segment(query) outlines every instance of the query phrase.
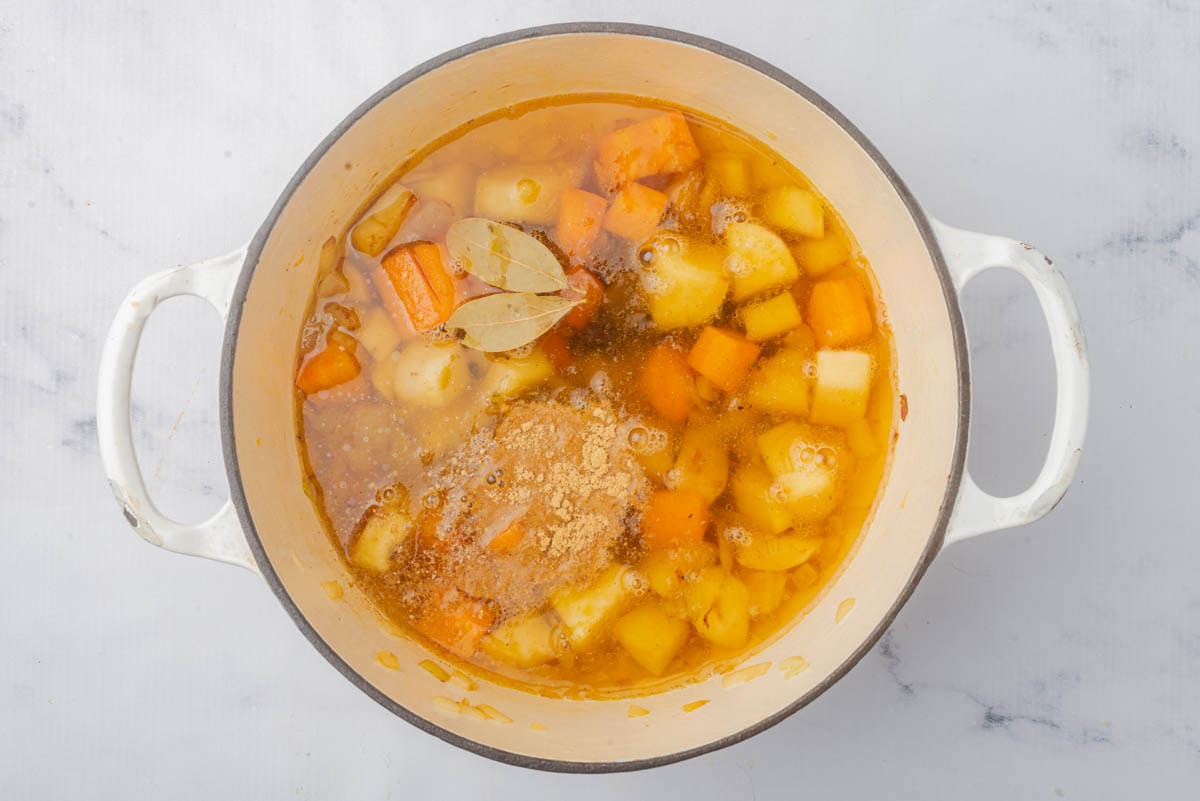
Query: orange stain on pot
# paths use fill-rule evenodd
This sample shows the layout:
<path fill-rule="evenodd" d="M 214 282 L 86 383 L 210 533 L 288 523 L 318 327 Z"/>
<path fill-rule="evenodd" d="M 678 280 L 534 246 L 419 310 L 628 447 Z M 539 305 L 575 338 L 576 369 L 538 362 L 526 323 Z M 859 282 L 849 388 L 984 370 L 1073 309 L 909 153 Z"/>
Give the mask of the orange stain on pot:
<path fill-rule="evenodd" d="M 321 586 L 329 600 L 335 601 L 340 599 L 344 596 L 344 591 L 340 583 L 335 580 L 321 582 Z"/>
<path fill-rule="evenodd" d="M 529 728 L 534 731 L 541 732 L 548 731 L 548 728 L 543 724 L 536 722 L 531 723 Z"/>
<path fill-rule="evenodd" d="M 690 713 L 708 704 L 710 700 L 706 699 L 701 699 L 683 705 L 682 709 L 684 713 Z"/>
<path fill-rule="evenodd" d="M 810 664 L 808 660 L 798 655 L 782 659 L 779 664 L 779 669 L 784 675 L 787 680 L 795 677 L 809 668 Z"/>
<path fill-rule="evenodd" d="M 375 655 L 376 661 L 383 667 L 392 670 L 400 670 L 399 658 L 395 654 L 389 651 L 380 650 Z"/>
<path fill-rule="evenodd" d="M 725 675 L 722 680 L 722 686 L 727 689 L 738 686 L 758 678 L 766 674 L 769 670 L 772 664 L 770 661 L 764 662 L 738 669 Z"/>
<path fill-rule="evenodd" d="M 845 599 L 839 603 L 835 615 L 835 623 L 839 623 L 843 621 L 847 615 L 849 615 L 856 603 L 856 599 L 852 597 Z"/>
<path fill-rule="evenodd" d="M 444 683 L 450 680 L 451 674 L 440 665 L 432 660 L 426 659 L 418 663 L 419 666 L 440 682 Z"/>
<path fill-rule="evenodd" d="M 646 716 L 650 714 L 650 710 L 635 704 L 631 704 L 628 709 L 627 713 L 627 717 L 632 718 L 636 718 Z"/>

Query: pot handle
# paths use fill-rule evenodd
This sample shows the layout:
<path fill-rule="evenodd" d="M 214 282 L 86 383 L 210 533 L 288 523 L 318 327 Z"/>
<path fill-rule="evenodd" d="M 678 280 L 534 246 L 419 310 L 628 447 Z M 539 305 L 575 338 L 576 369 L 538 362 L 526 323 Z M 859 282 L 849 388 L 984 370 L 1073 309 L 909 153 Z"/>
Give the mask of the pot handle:
<path fill-rule="evenodd" d="M 1062 499 L 1075 475 L 1086 433 L 1089 408 L 1089 370 L 1086 347 L 1078 313 L 1065 280 L 1044 255 L 1027 244 L 1002 237 L 973 233 L 933 221 L 933 228 L 958 293 L 978 274 L 992 268 L 1007 268 L 1020 274 L 1032 285 L 1048 325 L 1056 369 L 1057 387 L 1054 421 L 1046 461 L 1033 483 L 1024 491 L 1010 497 L 996 497 L 980 489 L 966 469 L 946 536 L 946 545 L 977 535 L 1030 523 L 1044 516 Z"/>
<path fill-rule="evenodd" d="M 101 356 L 98 375 L 97 429 L 101 456 L 108 481 L 127 521 L 144 540 L 171 551 L 205 557 L 258 571 L 231 502 L 227 500 L 211 518 L 197 524 L 184 524 L 166 517 L 155 506 L 144 483 L 134 447 L 131 422 L 131 385 L 135 358 L 146 321 L 163 300 L 184 294 L 205 299 L 224 319 L 247 251 L 243 248 L 220 257 L 154 274 L 137 284 L 121 304 L 107 336 Z"/>

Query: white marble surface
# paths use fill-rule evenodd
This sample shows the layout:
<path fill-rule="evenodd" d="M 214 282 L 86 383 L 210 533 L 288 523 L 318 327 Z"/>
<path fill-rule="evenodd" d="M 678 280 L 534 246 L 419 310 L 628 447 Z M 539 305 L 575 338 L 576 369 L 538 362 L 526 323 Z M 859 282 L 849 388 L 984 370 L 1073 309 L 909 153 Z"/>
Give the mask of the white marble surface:
<path fill-rule="evenodd" d="M 5 568 L 0 583 L 0 796 L 13 799 L 238 798 L 786 798 L 1054 799 L 1194 798 L 1200 782 L 1200 535 L 1195 510 L 1200 382 L 1200 6 L 1183 0 L 1108 2 L 944 2 L 887 10 L 875 3 L 526 2 L 513 12 L 494 2 L 453 3 L 81 3 L 9 0 L 0 10 L 0 483 Z M 94 435 L 97 350 L 116 304 L 137 279 L 157 269 L 220 253 L 247 240 L 301 159 L 361 99 L 419 60 L 483 35 L 547 21 L 618 18 L 684 28 L 732 42 L 789 70 L 837 104 L 878 144 L 928 208 L 953 224 L 1032 240 L 1057 260 L 1073 287 L 1090 339 L 1095 384 L 1091 436 L 1076 486 L 1053 516 L 1023 530 L 968 541 L 940 557 L 883 642 L 847 677 L 802 713 L 744 744 L 688 763 L 641 774 L 600 777 L 542 775 L 493 764 L 431 739 L 384 711 L 339 677 L 299 634 L 265 586 L 248 572 L 164 553 L 141 542 L 125 525 L 102 480 Z M 197 519 L 225 495 L 216 421 L 217 318 L 198 303 L 178 302 L 153 320 L 137 377 L 135 423 L 152 483 L 167 510 Z M 1030 294 L 1014 277 L 987 277 L 971 287 L 967 309 L 978 369 L 971 464 L 990 489 L 1017 489 L 1040 463 L 1052 399 L 1050 359 Z"/>

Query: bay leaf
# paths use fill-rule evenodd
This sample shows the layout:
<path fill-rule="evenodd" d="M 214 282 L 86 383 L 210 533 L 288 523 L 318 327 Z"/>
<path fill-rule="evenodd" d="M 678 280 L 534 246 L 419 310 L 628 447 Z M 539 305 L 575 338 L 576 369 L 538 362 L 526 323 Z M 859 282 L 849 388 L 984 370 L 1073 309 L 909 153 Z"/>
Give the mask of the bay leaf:
<path fill-rule="evenodd" d="M 535 238 L 514 227 L 483 218 L 464 218 L 452 224 L 446 234 L 446 244 L 452 258 L 461 268 L 493 286 L 512 291 L 537 293 L 558 291 L 567 287 L 567 281 L 561 265 L 551 250 Z"/>
<path fill-rule="evenodd" d="M 464 333 L 463 345 L 485 352 L 499 352 L 515 349 L 532 342 L 552 327 L 572 308 L 580 302 L 568 300 L 556 295 L 539 295 L 527 292 L 492 294 L 464 303 L 446 321 L 446 327 L 461 329 Z"/>

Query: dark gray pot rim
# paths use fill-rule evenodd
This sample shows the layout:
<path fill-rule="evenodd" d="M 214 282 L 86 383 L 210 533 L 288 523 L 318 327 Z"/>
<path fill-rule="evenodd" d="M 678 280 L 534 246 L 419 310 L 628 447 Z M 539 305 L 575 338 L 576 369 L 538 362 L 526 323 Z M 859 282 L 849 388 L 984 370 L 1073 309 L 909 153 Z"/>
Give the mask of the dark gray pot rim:
<path fill-rule="evenodd" d="M 623 23 L 579 22 L 527 28 L 485 38 L 441 54 L 404 73 L 364 101 L 323 140 L 293 176 L 251 242 L 231 303 L 223 344 L 220 380 L 220 414 L 224 460 L 232 499 L 250 547 L 263 577 L 305 637 L 341 674 L 379 704 L 420 729 L 464 750 L 504 763 L 538 770 L 574 773 L 604 773 L 639 770 L 671 764 L 733 745 L 773 726 L 814 700 L 858 663 L 886 631 L 941 548 L 962 477 L 966 451 L 970 403 L 969 367 L 964 326 L 953 283 L 928 219 L 906 185 L 867 137 L 832 105 L 800 81 L 763 60 L 722 42 L 671 29 Z M 791 89 L 835 120 L 877 164 L 902 198 L 922 236 L 936 268 L 951 321 L 959 379 L 959 410 L 954 457 L 938 518 L 925 549 L 901 593 L 869 637 L 829 676 L 798 700 L 752 726 L 698 747 L 651 758 L 613 762 L 591 762 L 552 760 L 510 752 L 484 745 L 446 730 L 389 699 L 332 650 L 295 605 L 268 558 L 249 510 L 240 473 L 232 419 L 232 382 L 233 360 L 245 298 L 263 247 L 278 218 L 300 183 L 333 143 L 374 106 L 401 87 L 449 62 L 496 46 L 527 39 L 582 33 L 612 33 L 667 40 L 707 50 L 754 69 Z"/>

